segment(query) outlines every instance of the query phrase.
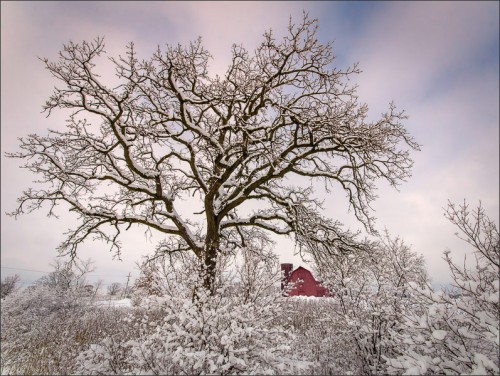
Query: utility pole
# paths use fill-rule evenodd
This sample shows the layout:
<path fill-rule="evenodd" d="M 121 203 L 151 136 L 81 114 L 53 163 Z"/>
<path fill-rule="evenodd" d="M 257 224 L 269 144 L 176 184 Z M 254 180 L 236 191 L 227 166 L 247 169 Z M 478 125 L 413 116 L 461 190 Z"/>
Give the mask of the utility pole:
<path fill-rule="evenodd" d="M 125 298 L 127 295 L 127 291 L 129 282 L 131 275 L 131 274 L 129 271 L 127 278 L 126 286 L 122 293 L 122 300 L 125 294 Z"/>

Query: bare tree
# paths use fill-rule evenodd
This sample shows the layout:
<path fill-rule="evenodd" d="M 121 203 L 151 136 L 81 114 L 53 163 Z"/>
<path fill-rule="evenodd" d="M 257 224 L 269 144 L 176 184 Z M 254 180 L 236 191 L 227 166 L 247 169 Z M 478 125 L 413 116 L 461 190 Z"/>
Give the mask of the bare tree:
<path fill-rule="evenodd" d="M 237 294 L 241 295 L 244 303 L 255 301 L 264 295 L 271 295 L 276 292 L 276 282 L 281 280 L 281 273 L 279 265 L 279 258 L 272 250 L 271 243 L 269 239 L 256 233 L 246 244 L 241 253 L 242 259 L 237 268 L 237 274 L 236 279 L 238 287 Z"/>
<path fill-rule="evenodd" d="M 94 271 L 95 271 L 94 262 L 92 259 L 80 260 L 72 259 L 74 260 L 65 261 L 56 258 L 52 264 L 53 271 L 37 280 L 35 283 L 39 285 L 45 285 L 54 289 L 69 290 L 80 290 L 85 291 L 87 283 L 86 276 Z M 92 289 L 91 284 L 90 287 Z"/>
<path fill-rule="evenodd" d="M 121 283 L 116 282 L 112 282 L 108 287 L 108 294 L 112 296 L 118 295 L 122 290 L 123 287 Z"/>
<path fill-rule="evenodd" d="M 243 46 L 233 45 L 231 63 L 223 77 L 209 75 L 207 68 L 210 55 L 198 40 L 186 46 L 159 48 L 150 59 L 139 61 L 133 43 L 127 46 L 126 55 L 111 59 L 120 84 L 112 89 L 95 71 L 98 58 L 105 55 L 103 38 L 65 45 L 56 62 L 42 59 L 47 69 L 60 83 L 44 106 L 48 117 L 56 108 L 70 111 L 65 130 L 51 130 L 47 136 L 31 135 L 21 140 L 20 151 L 6 155 L 27 160 L 24 167 L 38 175 L 45 187 L 25 190 L 13 215 L 37 210 L 45 203 L 49 203 L 49 215 L 54 215 L 54 207 L 63 202 L 80 215 L 80 223 L 59 247 L 60 252 L 75 255 L 77 246 L 90 236 L 109 241 L 112 250 L 120 253 L 119 235 L 124 228 L 137 224 L 166 235 L 156 250 L 161 253 L 192 251 L 206 272 L 204 286 L 210 288 L 213 284 L 218 254 L 244 247 L 247 227 L 256 227 L 276 234 L 296 236 L 296 241 L 308 252 L 320 252 L 323 241 L 334 244 L 343 238 L 339 223 L 320 216 L 321 205 L 309 183 L 322 180 L 328 193 L 335 185 L 343 189 L 356 216 L 368 230 L 374 230 L 370 204 L 375 198 L 375 180 L 382 179 L 395 186 L 409 177 L 412 165 L 410 150 L 419 148 L 402 125 L 406 116 L 393 105 L 376 121 L 367 120 L 368 105 L 357 102 L 356 86 L 349 84 L 350 77 L 360 72 L 356 64 L 344 70 L 333 67 L 332 43 L 324 45 L 316 40 L 317 22 L 305 15 L 300 24 L 290 22 L 286 36 L 278 42 L 271 31 L 265 32 L 260 46 L 251 55 Z M 177 211 L 180 200 L 189 200 L 194 208 L 191 213 Z"/>
<path fill-rule="evenodd" d="M 101 279 L 99 279 L 99 280 L 93 283 L 93 293 L 95 297 L 99 292 L 103 285 L 104 281 Z"/>
<path fill-rule="evenodd" d="M 16 274 L 12 276 L 8 276 L 3 279 L 0 284 L 0 298 L 2 299 L 4 298 L 15 291 L 19 288 L 20 276 Z"/>

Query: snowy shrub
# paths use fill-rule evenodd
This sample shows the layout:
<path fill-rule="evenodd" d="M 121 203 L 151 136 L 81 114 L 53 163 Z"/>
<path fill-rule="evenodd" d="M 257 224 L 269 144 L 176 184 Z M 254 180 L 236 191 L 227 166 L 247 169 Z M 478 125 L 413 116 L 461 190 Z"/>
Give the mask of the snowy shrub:
<path fill-rule="evenodd" d="M 225 294 L 221 291 L 214 295 L 198 290 L 196 299 L 186 296 L 173 295 L 161 297 L 153 297 L 142 302 L 148 310 L 160 311 L 164 314 L 157 321 L 146 315 L 136 324 L 140 326 L 143 334 L 139 338 L 120 344 L 113 343 L 111 339 L 107 339 L 101 344 L 93 346 L 80 356 L 81 371 L 90 374 L 235 374 L 262 374 L 291 372 L 300 365 L 291 357 L 289 344 L 292 339 L 292 335 L 277 323 L 277 319 L 282 315 L 280 308 L 274 297 L 257 301 L 243 302 L 238 297 Z"/>
<path fill-rule="evenodd" d="M 473 246 L 475 261 L 473 268 L 467 267 L 466 263 L 459 267 L 451 258 L 449 251 L 445 252 L 445 259 L 452 273 L 453 279 L 453 290 L 434 292 L 430 287 L 416 288 L 426 305 L 426 310 L 420 314 L 407 310 L 406 331 L 399 334 L 398 338 L 403 352 L 401 356 L 389 359 L 390 365 L 389 372 L 399 374 L 403 372 L 407 374 L 477 374 L 482 375 L 499 373 L 499 306 L 500 248 L 498 227 L 485 215 L 481 205 L 471 214 L 466 203 L 458 207 L 450 203 L 446 212 L 447 218 L 460 229 L 460 237 Z"/>
<path fill-rule="evenodd" d="M 39 280 L 33 285 L 8 295 L 2 302 L 1 319 L 1 374 L 75 374 L 75 360 L 78 354 L 90 344 L 111 333 L 115 330 L 120 317 L 124 315 L 123 310 L 97 307 L 93 305 L 93 297 L 86 289 L 85 275 L 91 270 L 91 261 L 74 264 L 55 261 L 54 271 Z"/>
<path fill-rule="evenodd" d="M 118 310 L 100 308 L 92 306 L 88 299 L 71 290 L 64 291 L 55 289 L 45 285 L 36 285 L 10 295 L 2 302 L 1 319 L 1 336 L 2 374 L 75 374 L 75 360 L 78 354 L 91 343 L 112 331 L 122 313 Z"/>
<path fill-rule="evenodd" d="M 193 267 L 175 260 L 166 266 L 153 268 L 150 263 L 144 281 L 154 281 L 149 284 L 141 283 L 156 294 L 141 298 L 137 312 L 130 316 L 129 325 L 139 329 L 140 336 L 121 342 L 111 337 L 93 345 L 79 356 L 80 372 L 88 374 L 272 374 L 295 373 L 306 367 L 308 363 L 300 362 L 292 356 L 290 344 L 293 340 L 293 335 L 286 325 L 279 291 L 262 288 L 273 284 L 265 277 L 258 283 L 245 273 L 244 269 L 237 269 L 245 279 L 240 284 L 228 283 L 228 279 L 219 273 L 216 292 L 212 293 L 203 287 L 203 277 L 198 273 L 185 272 Z M 154 283 L 159 280 L 152 269 L 170 277 L 170 282 Z M 247 255 L 247 262 L 252 262 L 254 266 L 260 264 Z M 261 278 L 268 272 L 265 268 L 259 271 Z M 279 273 L 271 274 L 278 278 L 274 281 L 279 284 Z M 247 286 L 246 293 L 241 293 L 242 286 Z M 177 283 L 171 283 L 175 275 Z"/>
<path fill-rule="evenodd" d="M 298 297 L 286 298 L 284 307 L 289 324 L 293 327 L 293 332 L 296 337 L 292 345 L 292 353 L 298 358 L 309 361 L 312 365 L 302 374 L 324 375 L 357 374 L 359 369 L 355 356 L 355 350 L 352 338 L 345 337 L 343 329 L 338 326 L 339 322 L 333 318 L 332 312 L 338 309 L 334 307 L 337 303 L 335 298 Z"/>

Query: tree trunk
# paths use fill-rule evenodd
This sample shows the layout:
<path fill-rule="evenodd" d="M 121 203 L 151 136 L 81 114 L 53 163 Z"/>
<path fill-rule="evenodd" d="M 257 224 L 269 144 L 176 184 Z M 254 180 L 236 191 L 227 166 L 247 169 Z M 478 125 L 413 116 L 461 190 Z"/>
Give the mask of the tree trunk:
<path fill-rule="evenodd" d="M 204 270 L 203 287 L 209 291 L 212 296 L 215 291 L 214 287 L 215 283 L 216 272 L 217 260 L 218 247 L 218 243 L 214 243 L 207 245 L 204 257 L 204 264 L 203 266 Z"/>
<path fill-rule="evenodd" d="M 216 274 L 217 260 L 220 245 L 219 230 L 219 221 L 217 217 L 210 208 L 207 212 L 207 232 L 205 240 L 205 251 L 202 262 L 203 282 L 203 287 L 213 295 L 215 291 L 214 287 Z"/>

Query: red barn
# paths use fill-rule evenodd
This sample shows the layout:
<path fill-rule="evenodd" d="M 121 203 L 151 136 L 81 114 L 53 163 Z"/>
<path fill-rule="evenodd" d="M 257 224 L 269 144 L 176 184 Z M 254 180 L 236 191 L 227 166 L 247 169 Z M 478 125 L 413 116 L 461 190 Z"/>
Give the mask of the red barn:
<path fill-rule="evenodd" d="M 305 268 L 299 267 L 292 271 L 294 264 L 286 263 L 280 265 L 284 275 L 281 289 L 284 290 L 288 284 L 287 295 L 290 296 L 305 296 L 326 297 L 330 297 L 331 295 L 328 289 L 322 286 L 320 282 L 316 281 L 311 272 Z"/>

